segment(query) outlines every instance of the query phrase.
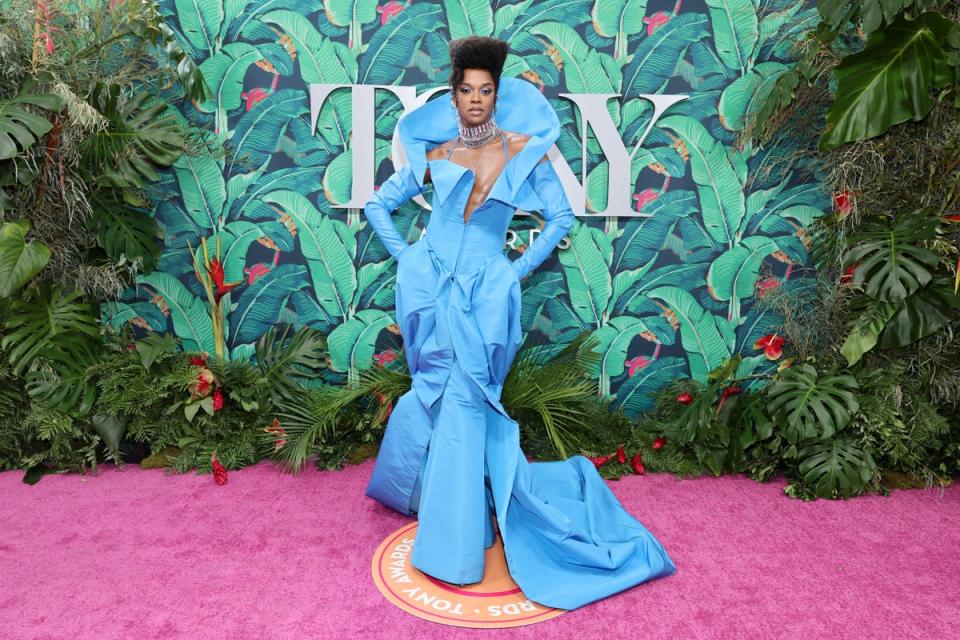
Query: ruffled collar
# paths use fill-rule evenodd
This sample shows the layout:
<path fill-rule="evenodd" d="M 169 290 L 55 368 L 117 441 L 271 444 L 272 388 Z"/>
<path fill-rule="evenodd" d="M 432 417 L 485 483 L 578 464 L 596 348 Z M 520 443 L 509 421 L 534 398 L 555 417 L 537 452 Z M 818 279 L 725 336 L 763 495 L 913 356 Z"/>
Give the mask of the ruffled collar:
<path fill-rule="evenodd" d="M 494 116 L 501 129 L 529 135 L 529 139 L 523 149 L 508 161 L 487 198 L 517 206 L 518 192 L 530 173 L 559 137 L 560 129 L 559 120 L 553 108 L 537 87 L 525 80 L 503 77 L 500 81 L 498 98 Z M 405 158 L 394 157 L 395 168 L 409 164 L 420 188 L 424 187 L 423 178 L 428 162 L 426 154 L 432 148 L 457 136 L 456 109 L 444 92 L 438 97 L 403 115 L 397 125 L 401 153 Z M 450 161 L 434 162 L 431 171 L 431 179 L 441 203 L 447 198 L 468 168 Z"/>

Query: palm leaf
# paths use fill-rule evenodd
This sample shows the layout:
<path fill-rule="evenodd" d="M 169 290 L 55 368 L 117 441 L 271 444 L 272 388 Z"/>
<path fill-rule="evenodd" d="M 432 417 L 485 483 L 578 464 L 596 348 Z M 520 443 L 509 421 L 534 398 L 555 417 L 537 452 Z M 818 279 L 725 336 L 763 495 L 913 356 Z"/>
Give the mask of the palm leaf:
<path fill-rule="evenodd" d="M 738 243 L 740 235 L 739 228 L 747 210 L 741 182 L 728 155 L 727 148 L 712 136 L 699 121 L 687 116 L 669 116 L 659 122 L 660 127 L 674 130 L 689 150 L 693 178 L 697 185 L 703 219 L 708 232 L 718 242 L 731 248 Z"/>

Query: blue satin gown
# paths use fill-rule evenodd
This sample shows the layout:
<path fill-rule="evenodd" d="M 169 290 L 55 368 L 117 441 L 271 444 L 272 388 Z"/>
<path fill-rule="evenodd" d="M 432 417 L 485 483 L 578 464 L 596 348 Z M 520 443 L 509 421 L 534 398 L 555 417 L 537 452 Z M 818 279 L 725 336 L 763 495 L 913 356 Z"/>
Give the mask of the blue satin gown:
<path fill-rule="evenodd" d="M 522 340 L 520 280 L 542 263 L 572 226 L 574 216 L 555 170 L 543 157 L 559 136 L 559 121 L 550 104 L 532 84 L 519 79 L 501 78 L 495 118 L 501 128 L 530 135 L 525 147 L 507 162 L 486 199 L 464 224 L 463 215 L 473 184 L 474 172 L 447 159 L 427 160 L 427 149 L 457 136 L 455 109 L 448 99 L 435 99 L 404 115 L 396 125 L 406 161 L 367 202 L 364 215 L 397 263 L 396 312 L 413 388 L 399 398 L 391 412 L 366 495 L 405 515 L 417 513 L 418 529 L 410 562 L 422 572 L 451 583 L 476 583 L 483 579 L 485 549 L 495 542 L 491 515 L 496 517 L 511 577 L 529 599 L 547 606 L 571 610 L 646 581 L 674 573 L 675 566 L 657 539 L 623 508 L 591 462 L 579 454 L 564 461 L 528 462 L 519 445 L 519 427 L 500 403 L 501 389 Z M 434 189 L 431 219 L 421 239 L 409 245 L 390 220 L 393 209 L 424 190 L 423 176 L 428 165 Z M 503 250 L 508 226 L 517 209 L 540 212 L 546 225 L 520 258 L 510 261 Z"/>

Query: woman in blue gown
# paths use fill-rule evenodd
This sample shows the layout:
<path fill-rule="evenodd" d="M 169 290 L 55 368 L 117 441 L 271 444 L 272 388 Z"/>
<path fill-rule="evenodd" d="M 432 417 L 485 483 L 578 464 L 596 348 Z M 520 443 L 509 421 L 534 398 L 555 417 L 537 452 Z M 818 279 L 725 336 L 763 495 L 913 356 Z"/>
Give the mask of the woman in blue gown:
<path fill-rule="evenodd" d="M 623 508 L 591 462 L 579 454 L 564 461 L 528 462 L 519 445 L 519 427 L 500 403 L 502 386 L 521 342 L 521 280 L 544 261 L 571 227 L 575 218 L 557 175 L 546 155 L 559 136 L 558 116 L 537 88 L 524 80 L 499 77 L 508 51 L 506 41 L 474 35 L 451 43 L 453 99 L 435 99 L 405 114 L 396 125 L 406 165 L 394 157 L 397 170 L 365 205 L 365 216 L 397 264 L 396 312 L 413 387 L 399 399 L 391 412 L 366 495 L 403 514 L 417 514 L 418 528 L 410 563 L 423 572 L 448 583 L 469 584 L 483 580 L 485 550 L 495 542 L 494 516 L 511 577 L 529 599 L 549 607 L 573 609 L 654 578 L 672 574 L 676 568 L 658 540 Z M 390 215 L 398 206 L 424 190 L 427 179 L 433 184 L 432 215 L 422 238 L 410 245 L 394 226 Z M 546 224 L 521 256 L 511 262 L 504 252 L 506 232 L 517 209 L 540 212 Z"/>

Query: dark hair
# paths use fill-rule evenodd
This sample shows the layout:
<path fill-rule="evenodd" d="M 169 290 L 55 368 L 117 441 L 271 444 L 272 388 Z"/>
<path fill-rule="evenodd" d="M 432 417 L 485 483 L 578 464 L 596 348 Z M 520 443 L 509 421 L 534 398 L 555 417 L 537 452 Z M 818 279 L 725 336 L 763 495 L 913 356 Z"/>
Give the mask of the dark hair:
<path fill-rule="evenodd" d="M 449 47 L 451 63 L 450 87 L 455 89 L 463 80 L 465 70 L 469 68 L 488 70 L 493 78 L 495 89 L 499 90 L 499 81 L 509 50 L 509 45 L 506 41 L 496 38 L 485 36 L 467 36 L 450 42 Z"/>

